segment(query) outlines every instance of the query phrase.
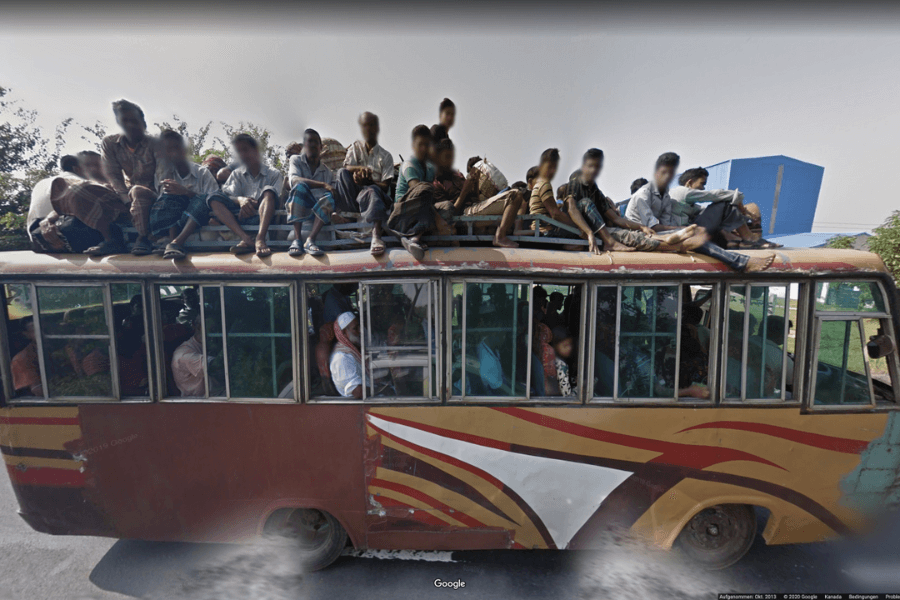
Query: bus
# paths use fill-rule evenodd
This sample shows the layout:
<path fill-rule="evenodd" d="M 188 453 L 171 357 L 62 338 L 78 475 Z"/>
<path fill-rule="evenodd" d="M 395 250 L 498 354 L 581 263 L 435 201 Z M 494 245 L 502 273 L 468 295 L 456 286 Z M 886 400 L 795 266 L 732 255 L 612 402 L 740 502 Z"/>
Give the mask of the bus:
<path fill-rule="evenodd" d="M 734 273 L 712 259 L 690 254 L 565 252 L 556 249 L 431 248 L 420 263 L 398 248 L 376 259 L 363 251 L 332 252 L 322 258 L 275 255 L 263 258 L 207 253 L 180 263 L 152 257 L 0 253 L 0 282 L 6 308 L 0 335 L 0 445 L 22 518 L 38 532 L 162 541 L 243 542 L 286 536 L 304 547 L 307 568 L 324 568 L 346 549 L 577 549 L 597 547 L 617 527 L 664 549 L 675 546 L 707 568 L 723 568 L 742 558 L 756 538 L 758 513 L 766 519 L 762 537 L 768 545 L 820 541 L 864 528 L 896 497 L 900 435 L 896 404 L 898 301 L 895 284 L 877 255 L 851 250 L 782 250 L 771 270 L 750 274 Z M 359 353 L 354 396 L 335 353 Z"/>

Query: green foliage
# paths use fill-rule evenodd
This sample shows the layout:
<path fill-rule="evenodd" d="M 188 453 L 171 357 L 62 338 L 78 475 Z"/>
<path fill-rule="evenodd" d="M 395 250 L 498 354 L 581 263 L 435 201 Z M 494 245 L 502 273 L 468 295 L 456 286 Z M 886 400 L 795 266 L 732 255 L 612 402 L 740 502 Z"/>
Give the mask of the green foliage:
<path fill-rule="evenodd" d="M 187 143 L 192 160 L 196 162 L 201 162 L 209 154 L 214 153 L 213 148 L 205 148 L 205 144 L 213 122 L 209 121 L 194 132 L 192 132 L 187 123 L 176 115 L 173 115 L 173 122 L 171 123 L 164 121 L 155 125 L 160 129 L 160 133 L 166 130 L 172 130 L 180 133 Z"/>
<path fill-rule="evenodd" d="M 232 126 L 222 121 L 221 125 L 225 133 L 225 138 L 216 137 L 214 147 L 216 152 L 228 162 L 232 160 L 231 146 L 230 141 L 234 136 L 240 133 L 248 133 L 258 141 L 260 151 L 265 161 L 271 166 L 283 172 L 286 170 L 283 147 L 275 144 L 271 140 L 271 132 L 266 128 L 253 123 L 240 121 L 237 126 Z"/>
<path fill-rule="evenodd" d="M 883 224 L 873 231 L 873 235 L 868 241 L 869 249 L 880 256 L 888 269 L 896 280 L 900 280 L 900 211 L 894 211 Z"/>
<path fill-rule="evenodd" d="M 853 236 L 836 236 L 831 238 L 830 238 L 826 244 L 827 248 L 842 249 L 851 249 L 853 243 L 855 239 Z"/>

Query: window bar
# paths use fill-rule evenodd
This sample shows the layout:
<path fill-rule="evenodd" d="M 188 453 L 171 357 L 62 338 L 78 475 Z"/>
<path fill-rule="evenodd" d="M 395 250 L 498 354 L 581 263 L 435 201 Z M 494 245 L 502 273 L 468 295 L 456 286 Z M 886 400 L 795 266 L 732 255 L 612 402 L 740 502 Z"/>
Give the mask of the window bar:
<path fill-rule="evenodd" d="M 204 398 L 209 398 L 210 394 L 208 367 L 209 363 L 207 359 L 208 355 L 207 346 L 207 338 L 205 310 L 206 298 L 206 291 L 210 288 L 207 286 L 201 286 L 200 291 L 200 310 L 201 328 L 202 332 L 201 337 L 201 342 L 203 357 L 203 368 L 205 389 Z"/>
<path fill-rule="evenodd" d="M 765 290 L 763 298 L 763 307 L 761 321 L 762 335 L 760 336 L 762 340 L 761 346 L 760 367 L 760 375 L 758 385 L 758 398 L 762 399 L 765 395 L 765 379 L 767 339 L 767 335 L 768 329 L 767 324 L 769 312 L 770 291 L 771 287 L 765 286 L 763 289 Z"/>
<path fill-rule="evenodd" d="M 578 354 L 578 379 L 576 383 L 580 380 L 581 385 L 578 385 L 579 394 L 575 397 L 577 402 L 582 404 L 586 403 L 588 397 L 586 393 L 587 387 L 587 382 L 585 381 L 586 363 L 585 338 L 590 338 L 590 334 L 586 336 L 582 335 L 579 338 L 580 343 L 575 350 Z M 569 286 L 569 296 L 573 295 L 576 289 L 581 289 L 581 295 L 579 325 L 579 332 L 587 332 L 586 321 L 587 310 L 590 304 L 589 299 L 589 291 L 585 285 L 578 284 L 574 286 Z"/>
<path fill-rule="evenodd" d="M 362 401 L 365 402 L 368 396 L 366 383 L 367 375 L 366 365 L 368 361 L 366 359 L 366 338 L 371 330 L 371 322 L 368 316 L 368 298 L 363 295 L 367 285 L 361 282 L 358 285 L 358 304 L 360 312 L 359 318 L 362 324 L 363 314 L 367 315 L 366 327 L 361 328 L 360 342 L 361 346 L 361 357 L 363 364 L 361 365 L 362 381 Z M 372 379 L 371 375 L 368 379 Z"/>
<path fill-rule="evenodd" d="M 310 352 L 309 329 L 312 322 L 309 316 L 309 309 L 307 299 L 309 291 L 307 282 L 303 281 L 299 285 L 300 297 L 296 299 L 299 304 L 299 310 L 300 318 L 297 328 L 297 336 L 295 336 L 294 345 L 296 349 L 303 348 L 302 355 L 298 351 L 296 355 L 300 360 L 300 364 L 299 369 L 302 369 L 303 393 L 308 402 L 312 395 L 309 360 Z M 300 381 L 297 376 L 299 372 L 296 364 L 294 370 L 295 394 L 295 401 L 300 399 L 297 382 Z M 302 338 L 297 339 L 300 334 Z"/>
<path fill-rule="evenodd" d="M 846 387 L 847 371 L 850 351 L 849 344 L 852 321 L 844 321 L 845 327 L 844 341 L 843 346 L 844 350 L 842 358 L 841 383 L 840 398 L 842 403 L 844 403 Z"/>
<path fill-rule="evenodd" d="M 657 306 L 659 298 L 658 292 L 658 288 L 653 287 L 649 289 L 652 300 L 651 309 L 651 341 L 650 368 L 648 380 L 649 388 L 648 398 L 655 398 L 655 393 L 654 385 L 655 377 L 655 371 L 657 336 Z"/>
<path fill-rule="evenodd" d="M 675 359 L 674 388 L 674 399 L 677 401 L 679 397 L 680 383 L 680 369 L 681 347 L 681 339 L 683 304 L 683 296 L 684 284 L 677 285 L 678 292 L 677 301 L 678 310 L 676 317 L 676 355 Z"/>
<path fill-rule="evenodd" d="M 33 284 L 29 284 L 31 292 L 31 299 L 33 326 L 35 336 L 35 340 L 38 358 L 39 368 L 42 384 L 43 398 L 46 400 L 49 396 L 49 388 L 44 357 L 43 340 L 40 323 L 39 308 L 37 296 L 37 287 Z"/>
<path fill-rule="evenodd" d="M 268 288 L 270 309 L 269 313 L 270 321 L 270 347 L 272 383 L 273 394 L 271 398 L 277 398 L 279 394 L 277 387 L 277 373 L 275 335 L 275 325 L 274 321 L 275 317 L 274 308 L 275 293 L 278 287 Z"/>
<path fill-rule="evenodd" d="M 112 389 L 112 394 L 116 399 L 121 400 L 122 396 L 120 388 L 117 351 L 114 328 L 114 313 L 112 303 L 112 298 L 110 284 L 106 284 L 102 286 L 104 306 L 104 311 L 107 319 L 109 360 Z"/>
<path fill-rule="evenodd" d="M 231 399 L 230 378 L 229 367 L 230 357 L 228 352 L 227 333 L 227 326 L 224 296 L 224 284 L 219 284 L 219 294 L 221 318 L 222 339 L 224 360 L 225 394 L 226 398 Z M 210 391 L 207 390 L 207 397 Z"/>
<path fill-rule="evenodd" d="M 291 314 L 290 324 L 291 338 L 291 371 L 293 387 L 293 401 L 299 402 L 301 393 L 299 382 L 298 364 L 300 363 L 301 357 L 300 347 L 301 341 L 301 335 L 308 340 L 308 332 L 305 326 L 306 322 L 305 317 L 303 320 L 304 329 L 301 331 L 298 326 L 298 310 L 297 293 L 298 287 L 295 281 L 289 285 L 289 303 Z"/>
<path fill-rule="evenodd" d="M 790 283 L 785 286 L 785 307 L 782 352 L 782 370 L 780 390 L 780 400 L 786 400 L 786 376 L 788 355 L 787 344 L 789 338 L 790 322 L 790 292 L 791 286 Z"/>
<path fill-rule="evenodd" d="M 153 354 L 148 353 L 148 357 L 155 357 L 155 360 L 148 360 L 148 364 L 161 365 L 162 369 L 155 369 L 154 386 L 151 390 L 151 399 L 160 400 L 166 397 L 168 393 L 166 376 L 170 365 L 165 364 L 164 356 L 161 312 L 159 307 L 160 297 L 160 288 L 156 286 L 147 286 L 151 302 L 150 306 L 153 336 L 147 335 L 146 338 L 153 338 Z M 149 334 L 152 330 L 146 327 L 145 331 Z"/>
<path fill-rule="evenodd" d="M 11 362 L 12 357 L 10 354 L 8 324 L 8 315 L 9 301 L 6 294 L 9 285 L 4 285 L 0 287 L 4 303 L 4 313 L 0 319 L 0 370 L 3 389 L 3 395 L 8 403 L 14 399 L 15 391 L 12 387 Z"/>
<path fill-rule="evenodd" d="M 517 322 L 518 324 L 518 301 L 519 303 L 518 293 L 514 293 L 513 298 L 513 341 L 512 346 L 511 385 L 512 391 L 511 396 L 515 396 L 516 377 L 517 355 L 518 344 L 515 338 L 518 331 Z M 522 284 L 519 284 L 515 287 L 520 288 Z M 485 293 L 481 290 L 482 295 Z"/>
<path fill-rule="evenodd" d="M 461 318 L 460 326 L 461 330 L 461 396 L 464 400 L 466 396 L 467 356 L 466 358 L 467 346 L 467 338 L 466 334 L 467 326 L 467 292 L 469 284 L 463 281 L 462 286 L 462 297 Z M 451 359 L 451 369 L 452 367 L 452 357 Z"/>
<path fill-rule="evenodd" d="M 744 304 L 743 327 L 742 351 L 741 378 L 741 401 L 745 402 L 747 397 L 746 392 L 747 377 L 748 359 L 748 348 L 750 305 L 750 295 L 751 287 L 749 283 L 744 286 L 745 297 Z"/>
<path fill-rule="evenodd" d="M 615 401 L 619 399 L 619 375 L 620 353 L 621 310 L 622 298 L 622 285 L 616 285 L 616 315 L 615 338 L 614 374 L 613 377 L 613 390 L 612 394 Z"/>
<path fill-rule="evenodd" d="M 432 359 L 434 354 L 433 349 L 432 342 L 434 338 L 433 334 L 432 307 L 432 283 L 427 281 L 423 284 L 427 290 L 427 346 L 427 381 L 429 382 L 427 392 L 427 396 L 429 400 L 433 398 L 433 394 L 431 392 L 434 387 L 435 371 L 433 367 Z"/>
<path fill-rule="evenodd" d="M 148 312 L 147 307 L 150 306 L 147 301 L 148 299 L 147 289 L 143 283 L 139 283 L 142 308 L 142 317 L 145 335 L 145 351 L 148 358 L 147 365 L 148 397 L 153 400 L 155 391 L 156 381 L 154 377 L 155 361 L 150 358 L 155 356 L 152 350 L 151 330 L 150 325 L 152 322 L 152 318 L 148 318 Z"/>
<path fill-rule="evenodd" d="M 874 404 L 875 400 L 872 377 L 870 370 L 869 359 L 866 352 L 866 338 L 864 320 L 865 319 L 861 318 L 856 322 L 858 323 L 863 361 L 865 369 L 869 393 L 870 404 Z"/>
<path fill-rule="evenodd" d="M 525 397 L 528 401 L 531 397 L 531 387 L 530 382 L 532 366 L 532 356 L 533 354 L 532 345 L 534 313 L 533 304 L 533 290 L 534 284 L 530 282 L 527 286 L 528 300 L 527 329 L 526 350 L 526 382 Z"/>

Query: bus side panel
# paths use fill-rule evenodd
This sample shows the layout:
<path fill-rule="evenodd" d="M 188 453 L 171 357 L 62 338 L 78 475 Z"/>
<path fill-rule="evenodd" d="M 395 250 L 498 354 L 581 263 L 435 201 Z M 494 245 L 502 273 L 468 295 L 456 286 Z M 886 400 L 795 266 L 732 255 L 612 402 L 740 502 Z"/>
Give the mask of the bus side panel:
<path fill-rule="evenodd" d="M 241 404 L 213 403 L 158 403 L 148 404 L 82 405 L 79 412 L 83 436 L 68 447 L 74 455 L 82 457 L 85 498 L 108 522 L 112 531 L 94 533 L 126 538 L 173 541 L 245 541 L 259 535 L 266 518 L 277 508 L 297 506 L 325 509 L 343 523 L 355 545 L 364 544 L 363 526 L 362 407 L 349 405 Z"/>
<path fill-rule="evenodd" d="M 597 546 L 611 529 L 629 530 L 664 547 L 670 546 L 686 522 L 703 508 L 725 502 L 767 507 L 772 513 L 765 534 L 770 543 L 808 542 L 855 530 L 866 522 L 868 511 L 883 505 L 884 493 L 866 508 L 853 500 L 860 486 L 849 486 L 868 449 L 887 441 L 887 414 L 801 414 L 798 407 L 755 409 L 749 408 L 607 407 L 437 406 L 433 407 L 376 407 L 366 415 L 368 452 L 367 491 L 369 536 L 391 532 L 396 543 L 402 531 L 451 533 L 460 544 L 471 531 L 473 543 L 483 543 L 489 533 L 504 532 L 512 541 L 497 547 L 530 548 L 584 548 Z"/>

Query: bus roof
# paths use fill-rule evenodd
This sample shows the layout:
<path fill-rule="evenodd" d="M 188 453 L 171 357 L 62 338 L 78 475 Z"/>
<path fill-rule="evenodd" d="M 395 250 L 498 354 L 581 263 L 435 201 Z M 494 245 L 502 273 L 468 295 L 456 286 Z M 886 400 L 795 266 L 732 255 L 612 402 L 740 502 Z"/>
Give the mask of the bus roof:
<path fill-rule="evenodd" d="M 720 261 L 696 254 L 639 252 L 592 254 L 578 251 L 462 247 L 464 248 L 430 248 L 421 262 L 415 261 L 404 249 L 390 248 L 382 257 L 374 258 L 365 250 L 332 252 L 321 258 L 308 257 L 294 258 L 280 252 L 262 260 L 252 255 L 236 256 L 226 253 L 193 254 L 186 260 L 177 262 L 156 256 L 113 255 L 99 258 L 73 254 L 41 254 L 28 251 L 0 252 L 0 275 L 77 275 L 81 276 L 124 275 L 206 275 L 281 275 L 290 274 L 317 275 L 414 273 L 429 271 L 523 271 L 531 273 L 547 272 L 580 275 L 616 272 L 711 273 L 729 271 Z M 778 249 L 771 272 L 887 272 L 883 262 L 876 254 L 862 251 L 835 249 Z M 772 251 L 745 251 L 749 255 L 762 256 Z"/>

